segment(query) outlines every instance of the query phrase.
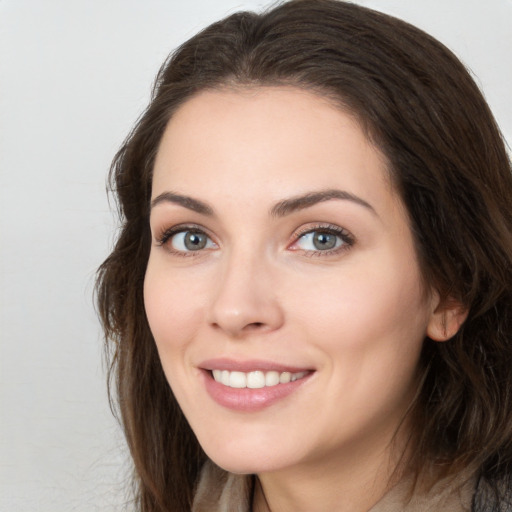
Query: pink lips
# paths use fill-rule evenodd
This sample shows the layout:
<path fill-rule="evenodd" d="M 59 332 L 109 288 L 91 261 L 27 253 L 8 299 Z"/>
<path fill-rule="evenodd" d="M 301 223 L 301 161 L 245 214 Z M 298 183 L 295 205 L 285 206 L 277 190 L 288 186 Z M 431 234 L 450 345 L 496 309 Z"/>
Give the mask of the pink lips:
<path fill-rule="evenodd" d="M 256 360 L 236 361 L 225 358 L 205 360 L 198 366 L 201 368 L 207 370 L 219 369 L 222 370 L 248 372 L 255 370 L 285 372 L 296 373 L 310 370 L 307 368 L 303 368 L 279 364 L 279 363 L 272 362 L 261 360 Z"/>
<path fill-rule="evenodd" d="M 206 389 L 211 398 L 220 405 L 230 409 L 242 412 L 256 412 L 272 405 L 296 391 L 310 378 L 314 371 L 310 369 L 293 367 L 260 360 L 255 360 L 239 362 L 227 359 L 214 359 L 205 361 L 200 364 Z M 294 374 L 307 372 L 305 376 L 293 381 L 255 389 L 247 388 L 232 388 L 214 380 L 212 370 L 226 370 L 232 372 L 242 372 L 246 373 L 254 371 L 271 372 L 271 371 L 280 373 L 287 372 Z"/>

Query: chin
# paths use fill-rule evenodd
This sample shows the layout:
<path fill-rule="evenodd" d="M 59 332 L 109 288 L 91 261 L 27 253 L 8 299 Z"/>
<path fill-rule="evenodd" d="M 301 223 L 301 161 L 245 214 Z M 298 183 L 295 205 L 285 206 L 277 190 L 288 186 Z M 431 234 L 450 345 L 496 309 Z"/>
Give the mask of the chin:
<path fill-rule="evenodd" d="M 210 457 L 213 462 L 218 466 L 228 472 L 241 475 L 252 474 L 260 474 L 278 471 L 287 467 L 288 466 L 280 464 L 273 460 L 261 460 L 261 455 L 256 456 L 256 461 L 253 457 L 252 460 L 243 460 L 238 457 L 227 457 L 223 455 L 219 457 Z"/>
<path fill-rule="evenodd" d="M 212 448 L 207 446 L 202 446 L 208 456 L 216 465 L 229 472 L 237 474 L 259 474 L 277 471 L 285 469 L 297 463 L 297 453 L 293 456 L 283 450 L 276 450 L 274 445 L 267 443 L 262 439 L 255 443 L 245 443 L 240 441 L 240 439 L 233 439 L 233 441 L 225 444 L 224 446 L 218 445 Z"/>

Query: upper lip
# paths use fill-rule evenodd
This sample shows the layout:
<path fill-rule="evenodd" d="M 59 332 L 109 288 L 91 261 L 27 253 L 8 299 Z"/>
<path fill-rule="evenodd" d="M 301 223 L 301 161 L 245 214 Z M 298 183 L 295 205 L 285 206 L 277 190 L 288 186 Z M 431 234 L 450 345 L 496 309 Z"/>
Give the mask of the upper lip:
<path fill-rule="evenodd" d="M 300 367 L 298 366 L 288 365 L 266 360 L 253 359 L 240 361 L 226 358 L 207 359 L 199 364 L 199 368 L 210 371 L 215 369 L 222 370 L 246 372 L 245 373 L 253 371 L 271 371 L 296 373 L 313 370 L 312 368 L 304 366 Z"/>

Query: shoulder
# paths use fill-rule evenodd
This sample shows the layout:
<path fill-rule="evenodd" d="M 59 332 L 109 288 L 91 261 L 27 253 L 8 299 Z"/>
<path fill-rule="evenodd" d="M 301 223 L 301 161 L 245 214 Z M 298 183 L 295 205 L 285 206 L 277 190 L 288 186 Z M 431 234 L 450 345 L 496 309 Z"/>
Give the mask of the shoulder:
<path fill-rule="evenodd" d="M 476 478 L 473 472 L 468 471 L 438 480 L 435 484 L 421 490 L 417 481 L 412 478 L 405 478 L 389 491 L 369 512 L 394 512 L 398 510 L 405 512 L 471 512 L 476 483 Z"/>

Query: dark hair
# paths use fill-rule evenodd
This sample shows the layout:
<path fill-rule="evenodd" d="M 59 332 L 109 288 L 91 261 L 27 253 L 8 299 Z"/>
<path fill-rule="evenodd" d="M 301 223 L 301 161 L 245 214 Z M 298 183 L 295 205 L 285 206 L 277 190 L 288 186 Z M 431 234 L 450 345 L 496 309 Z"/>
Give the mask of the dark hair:
<path fill-rule="evenodd" d="M 199 470 L 206 458 L 179 407 L 165 378 L 145 314 L 142 288 L 150 247 L 149 210 L 153 164 L 165 126 L 178 107 L 201 90 L 229 87 L 287 85 L 315 91 L 334 100 L 343 109 L 356 117 L 373 143 L 386 155 L 392 180 L 406 205 L 425 282 L 435 287 L 445 301 L 458 301 L 468 312 L 467 321 L 448 343 L 436 343 L 426 338 L 422 355 L 423 379 L 411 412 L 415 435 L 410 467 L 418 474 L 433 467 L 444 467 L 447 475 L 466 467 L 476 467 L 487 493 L 497 496 L 512 467 L 512 173 L 504 142 L 484 98 L 463 65 L 447 48 L 420 30 L 398 19 L 349 3 L 333 0 L 296 0 L 278 6 L 261 15 L 239 12 L 206 28 L 171 55 L 158 73 L 151 102 L 113 161 L 110 178 L 113 191 L 117 195 L 122 226 L 115 248 L 100 268 L 97 283 L 97 301 L 107 340 L 107 351 L 125 433 L 135 465 L 138 503 L 142 511 L 181 511 L 189 509 Z"/>

